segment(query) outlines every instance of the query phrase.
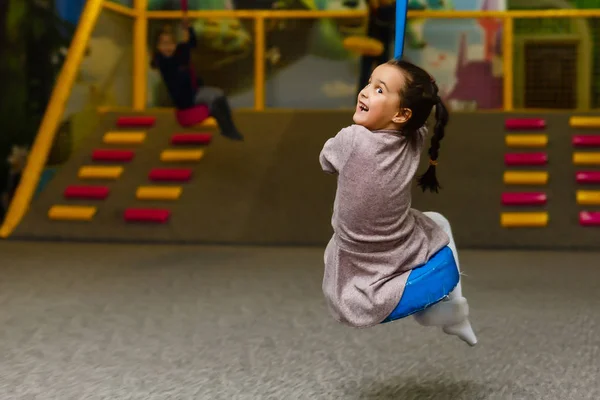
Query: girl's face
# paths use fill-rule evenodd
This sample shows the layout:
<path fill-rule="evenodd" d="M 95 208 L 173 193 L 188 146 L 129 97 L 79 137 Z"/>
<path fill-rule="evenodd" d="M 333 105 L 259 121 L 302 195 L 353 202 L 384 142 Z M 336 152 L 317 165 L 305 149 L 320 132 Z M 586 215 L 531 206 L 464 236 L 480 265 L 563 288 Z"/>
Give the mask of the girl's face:
<path fill-rule="evenodd" d="M 157 47 L 157 51 L 165 57 L 171 57 L 175 52 L 176 48 L 176 44 L 173 35 L 169 33 L 164 33 L 159 36 Z"/>
<path fill-rule="evenodd" d="M 370 78 L 369 83 L 358 95 L 358 100 L 353 120 L 357 124 L 363 126 L 372 131 L 376 130 L 391 129 L 396 130 L 410 118 L 410 110 L 400 108 L 401 103 L 400 92 L 406 82 L 406 80 L 401 70 L 393 65 L 383 64 L 376 68 Z"/>

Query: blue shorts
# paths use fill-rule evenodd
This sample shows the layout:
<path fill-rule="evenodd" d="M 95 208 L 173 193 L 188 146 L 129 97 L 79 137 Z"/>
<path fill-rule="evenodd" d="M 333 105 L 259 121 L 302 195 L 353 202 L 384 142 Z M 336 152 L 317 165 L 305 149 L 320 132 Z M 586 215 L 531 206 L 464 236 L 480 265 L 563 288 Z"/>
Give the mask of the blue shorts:
<path fill-rule="evenodd" d="M 436 253 L 433 256 L 427 263 L 412 270 L 409 275 L 402 297 L 396 307 L 386 319 L 381 323 L 386 323 L 406 317 L 423 310 L 443 300 L 458 284 L 460 279 L 458 267 L 451 249 L 447 246 Z"/>

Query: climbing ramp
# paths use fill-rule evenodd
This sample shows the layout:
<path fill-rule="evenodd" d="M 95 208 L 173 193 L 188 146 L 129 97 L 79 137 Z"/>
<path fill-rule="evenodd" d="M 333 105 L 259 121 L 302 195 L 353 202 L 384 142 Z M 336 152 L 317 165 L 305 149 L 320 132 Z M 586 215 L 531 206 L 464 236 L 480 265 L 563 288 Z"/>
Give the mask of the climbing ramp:
<path fill-rule="evenodd" d="M 173 206 L 185 196 L 190 200 L 194 198 L 202 188 L 194 185 L 194 173 L 200 168 L 208 146 L 212 141 L 214 133 L 214 121 L 189 129 L 181 129 L 170 113 L 159 116 L 106 114 L 92 137 L 87 139 L 42 192 L 41 196 L 33 202 L 29 211 L 14 233 L 12 237 L 43 238 L 121 240 L 127 239 L 142 240 L 138 232 L 148 232 L 150 236 L 166 236 L 173 233 L 167 229 L 152 231 L 149 225 L 166 225 L 176 213 L 180 221 L 201 210 Z"/>

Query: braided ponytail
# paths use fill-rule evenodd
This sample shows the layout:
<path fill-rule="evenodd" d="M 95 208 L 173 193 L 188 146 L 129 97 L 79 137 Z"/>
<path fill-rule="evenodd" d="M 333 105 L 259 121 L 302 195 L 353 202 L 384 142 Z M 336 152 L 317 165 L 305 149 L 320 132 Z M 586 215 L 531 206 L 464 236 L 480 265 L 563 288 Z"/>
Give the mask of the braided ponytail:
<path fill-rule="evenodd" d="M 429 157 L 429 166 L 425 173 L 418 178 L 418 184 L 423 191 L 428 190 L 437 193 L 441 187 L 438 181 L 436 174 L 437 159 L 439 155 L 440 141 L 444 138 L 445 132 L 445 126 L 448 124 L 449 116 L 447 109 L 438 95 L 438 88 L 436 82 L 432 81 L 434 97 L 435 111 L 435 120 L 434 133 L 431 140 L 431 144 L 428 151 Z"/>

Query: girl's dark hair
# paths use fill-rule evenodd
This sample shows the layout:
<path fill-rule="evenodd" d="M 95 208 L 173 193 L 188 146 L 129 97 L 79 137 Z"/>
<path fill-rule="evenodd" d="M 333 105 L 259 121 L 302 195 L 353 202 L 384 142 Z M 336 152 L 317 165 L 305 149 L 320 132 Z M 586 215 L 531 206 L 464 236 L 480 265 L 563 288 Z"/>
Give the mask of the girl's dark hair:
<path fill-rule="evenodd" d="M 418 177 L 418 184 L 422 189 L 437 193 L 440 188 L 436 175 L 436 168 L 440 145 L 440 141 L 444 138 L 445 128 L 449 119 L 449 114 L 438 93 L 439 89 L 434 79 L 423 69 L 409 62 L 403 60 L 393 59 L 387 63 L 401 69 L 407 81 L 401 91 L 401 108 L 411 109 L 412 115 L 402 129 L 407 132 L 415 132 L 425 125 L 435 105 L 435 115 L 436 121 L 429 151 L 429 167 L 425 173 Z"/>

